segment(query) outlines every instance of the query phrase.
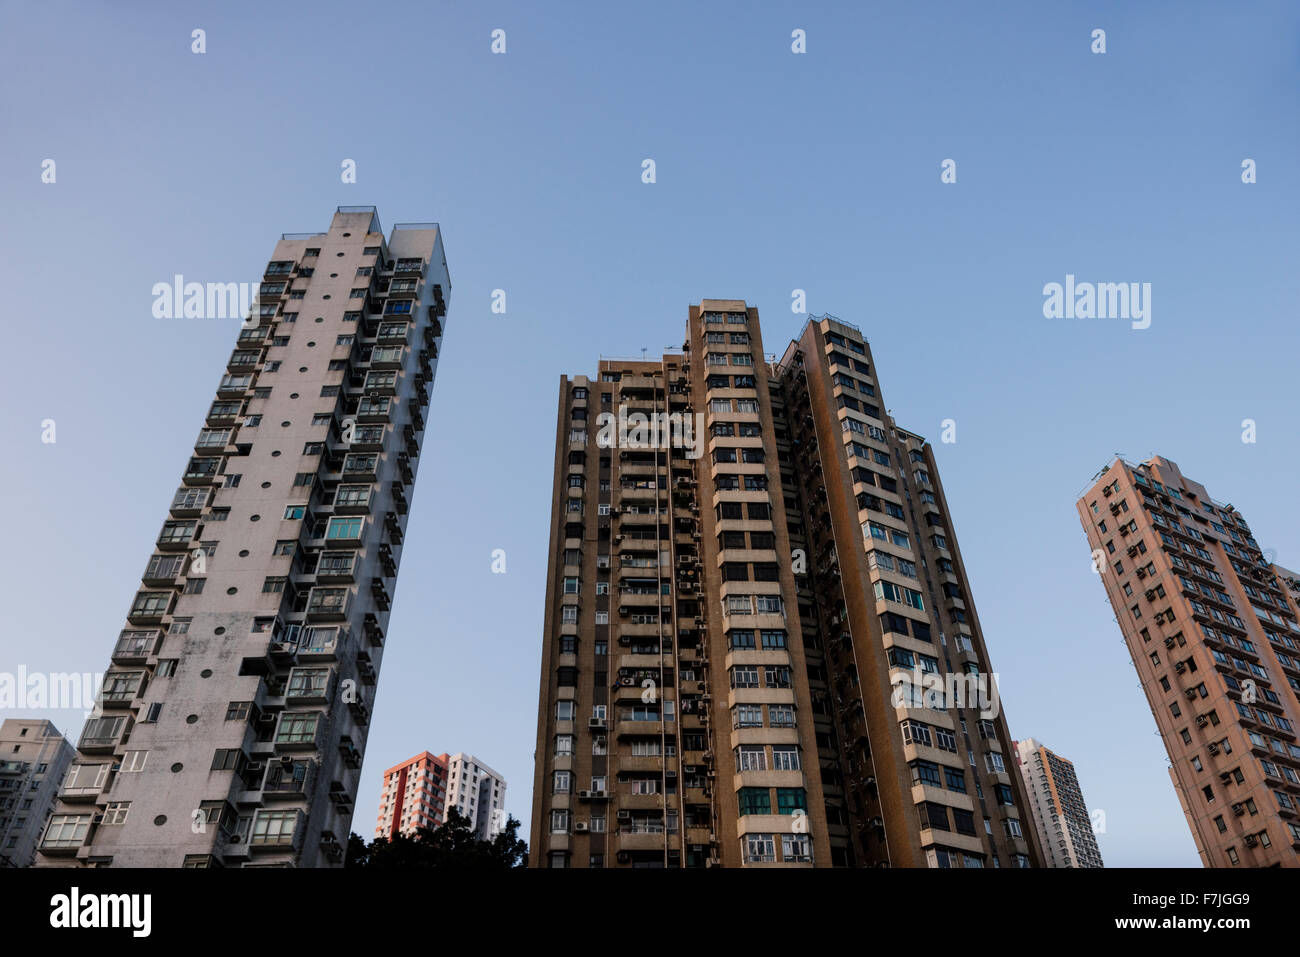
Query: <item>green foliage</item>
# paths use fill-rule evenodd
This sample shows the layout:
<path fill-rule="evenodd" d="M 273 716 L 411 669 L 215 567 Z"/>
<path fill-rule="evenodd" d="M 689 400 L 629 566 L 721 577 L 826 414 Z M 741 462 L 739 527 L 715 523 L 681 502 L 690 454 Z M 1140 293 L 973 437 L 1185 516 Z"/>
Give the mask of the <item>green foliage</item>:
<path fill-rule="evenodd" d="M 398 835 L 391 839 L 380 837 L 367 846 L 363 839 L 354 833 L 349 836 L 346 867 L 393 868 L 401 869 L 442 867 L 466 870 L 501 870 L 526 867 L 527 844 L 516 835 L 521 822 L 512 816 L 508 816 L 505 829 L 490 841 L 479 840 L 474 835 L 468 819 L 452 807 L 444 824 L 436 828 L 422 827 L 412 836 Z"/>

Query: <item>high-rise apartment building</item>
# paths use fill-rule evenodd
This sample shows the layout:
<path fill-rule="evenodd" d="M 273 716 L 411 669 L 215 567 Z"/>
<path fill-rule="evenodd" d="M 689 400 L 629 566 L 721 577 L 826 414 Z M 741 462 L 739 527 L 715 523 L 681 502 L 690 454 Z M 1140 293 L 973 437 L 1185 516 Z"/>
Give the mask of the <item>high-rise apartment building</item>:
<path fill-rule="evenodd" d="M 502 777 L 473 756 L 464 753 L 435 755 L 425 752 L 385 771 L 375 837 L 391 837 L 399 833 L 410 836 L 423 827 L 435 828 L 444 823 L 448 811 L 454 808 L 470 822 L 471 829 L 480 840 L 489 840 L 505 828 L 504 806 L 506 783 Z"/>
<path fill-rule="evenodd" d="M 1060 868 L 1099 868 L 1103 865 L 1093 825 L 1072 763 L 1031 738 L 1016 742 L 1016 758 L 1019 772 L 1024 782 L 1039 839 L 1048 866 Z"/>
<path fill-rule="evenodd" d="M 373 837 L 391 839 L 398 835 L 412 836 L 422 827 L 436 828 L 444 822 L 447 803 L 448 755 L 434 755 L 426 751 L 384 772 L 377 825 Z"/>
<path fill-rule="evenodd" d="M 374 207 L 341 207 L 325 233 L 284 235 L 276 246 L 251 317 L 244 323 L 159 534 L 112 655 L 97 709 L 83 729 L 76 758 L 39 848 L 46 865 L 177 866 L 339 865 L 343 861 L 420 451 L 451 284 L 437 224 L 398 225 L 386 241 Z"/>
<path fill-rule="evenodd" d="M 505 800 L 506 780 L 471 754 L 458 753 L 447 758 L 448 771 L 447 808 L 454 808 L 470 821 L 472 830 L 480 840 L 489 840 L 505 828 Z"/>
<path fill-rule="evenodd" d="M 36 846 L 54 806 L 59 786 L 73 758 L 74 749 L 52 722 L 41 719 L 7 719 L 0 726 L 0 867 L 27 867 L 34 862 Z"/>
<path fill-rule="evenodd" d="M 1205 867 L 1296 866 L 1300 861 L 1300 746 L 1295 735 L 1300 709 L 1300 582 L 1294 574 L 1269 563 L 1245 519 L 1232 505 L 1213 500 L 1204 486 L 1185 477 L 1174 462 L 1158 456 L 1138 465 L 1119 459 L 1101 471 L 1076 505 L 1093 554 L 1093 562 L 1113 608 L 1169 756 L 1169 772 Z"/>
<path fill-rule="evenodd" d="M 854 866 L 1027 866 L 1041 862 L 1026 800 L 930 447 L 923 439 L 897 428 L 885 412 L 868 347 L 856 327 L 828 318 L 811 321 L 779 362 L 763 353 L 757 310 L 740 301 L 708 300 L 690 308 L 683 351 L 654 361 L 602 359 L 596 376 L 561 379 L 531 840 L 534 867 Z"/>

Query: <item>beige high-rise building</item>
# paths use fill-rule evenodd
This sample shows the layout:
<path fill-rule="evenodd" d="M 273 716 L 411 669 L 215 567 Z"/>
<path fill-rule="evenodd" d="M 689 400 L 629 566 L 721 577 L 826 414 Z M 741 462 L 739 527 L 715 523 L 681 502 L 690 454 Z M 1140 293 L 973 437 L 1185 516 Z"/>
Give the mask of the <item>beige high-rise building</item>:
<path fill-rule="evenodd" d="M 1049 867 L 1066 868 L 1098 868 L 1103 866 L 1092 819 L 1089 813 L 1072 763 L 1031 738 L 1016 742 L 1016 761 L 1028 795 L 1040 843 Z"/>
<path fill-rule="evenodd" d="M 1118 459 L 1101 471 L 1076 505 L 1101 578 L 1170 758 L 1169 774 L 1206 867 L 1295 866 L 1300 862 L 1300 750 L 1296 735 L 1300 707 L 1300 577 L 1268 561 L 1245 519 L 1233 506 L 1214 500 L 1204 486 L 1186 477 L 1174 462 L 1158 456 L 1137 465 Z"/>
<path fill-rule="evenodd" d="M 561 379 L 531 837 L 531 864 L 552 867 L 856 866 L 1031 866 L 1042 862 L 930 447 L 886 415 L 869 349 L 857 328 L 827 317 L 810 322 L 780 360 L 763 352 L 757 310 L 736 300 L 707 300 L 690 308 L 683 351 L 650 361 L 603 359 L 595 375 Z"/>
<path fill-rule="evenodd" d="M 28 867 L 34 862 L 36 845 L 52 812 L 59 786 L 73 758 L 74 749 L 52 722 L 42 719 L 6 719 L 0 726 L 0 867 Z"/>
<path fill-rule="evenodd" d="M 440 229 L 433 223 L 397 225 L 386 240 L 374 207 L 340 207 L 326 232 L 286 235 L 276 244 L 252 316 L 244 323 L 165 519 L 115 646 L 96 712 L 84 725 L 74 763 L 38 850 L 44 865 L 167 867 L 340 865 L 343 860 L 384 646 L 450 289 Z"/>

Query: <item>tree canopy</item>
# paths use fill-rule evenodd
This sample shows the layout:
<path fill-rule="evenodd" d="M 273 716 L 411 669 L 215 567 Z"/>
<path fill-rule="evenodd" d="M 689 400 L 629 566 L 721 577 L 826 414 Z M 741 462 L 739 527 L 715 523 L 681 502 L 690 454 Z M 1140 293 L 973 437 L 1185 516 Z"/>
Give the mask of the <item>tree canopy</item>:
<path fill-rule="evenodd" d="M 412 835 L 399 834 L 392 838 L 380 837 L 368 844 L 356 833 L 350 834 L 346 862 L 346 867 L 393 868 L 424 868 L 443 867 L 468 870 L 500 870 L 526 867 L 527 843 L 517 836 L 520 821 L 509 815 L 504 829 L 491 840 L 481 840 L 476 837 L 468 819 L 452 807 L 443 824 L 435 828 L 422 826 Z"/>

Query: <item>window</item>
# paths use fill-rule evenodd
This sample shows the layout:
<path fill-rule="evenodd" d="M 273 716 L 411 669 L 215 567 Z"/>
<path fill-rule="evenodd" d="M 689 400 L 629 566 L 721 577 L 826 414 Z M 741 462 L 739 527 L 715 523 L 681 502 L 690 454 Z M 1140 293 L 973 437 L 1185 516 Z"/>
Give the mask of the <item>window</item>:
<path fill-rule="evenodd" d="M 806 812 L 807 808 L 806 793 L 803 788 L 777 788 L 777 813 L 790 816 L 798 811 Z"/>
<path fill-rule="evenodd" d="M 299 821 L 299 812 L 295 810 L 272 811 L 258 810 L 255 815 L 249 843 L 253 845 L 268 846 L 292 846 Z"/>
<path fill-rule="evenodd" d="M 771 833 L 764 834 L 748 834 L 744 835 L 745 859 L 746 863 L 770 863 L 776 861 L 774 837 Z"/>
<path fill-rule="evenodd" d="M 289 712 L 282 714 L 276 738 L 276 744 L 315 744 L 320 715 L 316 713 L 308 713 Z"/>
<path fill-rule="evenodd" d="M 782 843 L 782 857 L 785 862 L 812 862 L 812 849 L 810 836 L 806 834 L 788 833 L 783 833 L 781 837 Z"/>
<path fill-rule="evenodd" d="M 770 792 L 768 788 L 744 787 L 738 791 L 739 813 L 742 816 L 750 814 L 771 814 Z"/>
<path fill-rule="evenodd" d="M 758 745 L 743 745 L 735 748 L 736 766 L 736 772 L 759 771 L 767 771 L 765 747 Z"/>
<path fill-rule="evenodd" d="M 776 728 L 795 728 L 795 711 L 793 705 L 769 705 L 768 710 L 770 726 Z"/>

